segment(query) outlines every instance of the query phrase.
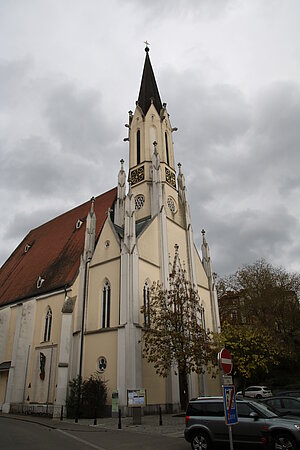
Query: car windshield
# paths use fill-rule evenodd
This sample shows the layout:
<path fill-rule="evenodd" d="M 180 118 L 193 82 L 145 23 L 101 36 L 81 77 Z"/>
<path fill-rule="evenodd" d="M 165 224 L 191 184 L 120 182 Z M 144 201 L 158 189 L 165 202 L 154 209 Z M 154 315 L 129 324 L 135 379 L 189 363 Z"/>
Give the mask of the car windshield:
<path fill-rule="evenodd" d="M 269 418 L 272 418 L 279 417 L 279 414 L 270 406 L 266 404 L 255 402 L 251 402 L 251 405 L 253 405 L 255 409 L 262 413 L 264 415 Z"/>

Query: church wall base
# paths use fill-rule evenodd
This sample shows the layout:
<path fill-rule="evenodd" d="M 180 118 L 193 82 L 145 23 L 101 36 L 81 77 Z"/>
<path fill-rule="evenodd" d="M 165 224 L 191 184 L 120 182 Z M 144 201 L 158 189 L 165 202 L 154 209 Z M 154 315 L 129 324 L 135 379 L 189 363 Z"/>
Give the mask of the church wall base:
<path fill-rule="evenodd" d="M 54 405 L 39 404 L 17 403 L 11 403 L 10 405 L 10 409 L 8 412 L 12 414 L 20 414 L 29 415 L 44 416 L 53 417 L 54 407 Z"/>

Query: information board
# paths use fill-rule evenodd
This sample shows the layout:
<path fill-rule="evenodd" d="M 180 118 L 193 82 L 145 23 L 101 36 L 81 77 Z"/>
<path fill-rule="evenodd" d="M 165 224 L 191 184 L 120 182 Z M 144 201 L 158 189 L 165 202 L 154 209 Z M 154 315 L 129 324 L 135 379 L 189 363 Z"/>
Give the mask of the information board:
<path fill-rule="evenodd" d="M 118 392 L 119 391 L 116 390 L 112 391 L 112 413 L 118 413 Z"/>
<path fill-rule="evenodd" d="M 144 389 L 138 389 L 136 390 L 128 390 L 127 392 L 128 406 L 131 407 L 137 407 L 146 406 L 146 390 Z"/>

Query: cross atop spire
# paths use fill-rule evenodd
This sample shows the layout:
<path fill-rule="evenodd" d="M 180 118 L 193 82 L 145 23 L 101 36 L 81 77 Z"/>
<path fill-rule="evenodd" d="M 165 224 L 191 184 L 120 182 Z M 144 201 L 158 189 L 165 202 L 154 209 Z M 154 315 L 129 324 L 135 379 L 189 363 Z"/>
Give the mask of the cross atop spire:
<path fill-rule="evenodd" d="M 149 42 L 145 41 L 146 46 L 145 51 L 146 51 L 146 55 L 142 77 L 139 94 L 138 100 L 138 104 L 142 110 L 145 115 L 152 103 L 153 103 L 159 115 L 162 108 L 162 104 L 159 93 L 154 74 L 150 60 L 149 53 Z"/>

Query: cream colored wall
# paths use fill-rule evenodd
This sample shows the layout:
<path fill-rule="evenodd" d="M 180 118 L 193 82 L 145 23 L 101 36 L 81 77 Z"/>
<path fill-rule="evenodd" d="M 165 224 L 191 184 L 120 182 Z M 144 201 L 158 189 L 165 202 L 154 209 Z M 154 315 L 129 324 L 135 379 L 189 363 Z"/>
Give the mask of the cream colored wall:
<path fill-rule="evenodd" d="M 11 311 L 9 328 L 8 333 L 6 348 L 4 361 L 11 361 L 12 357 L 15 333 L 17 317 L 18 313 L 18 306 L 13 306 L 15 307 L 11 307 Z"/>
<path fill-rule="evenodd" d="M 146 280 L 148 282 L 150 289 L 153 282 L 159 281 L 160 277 L 160 273 L 159 268 L 154 266 L 150 264 L 145 261 L 140 260 L 139 263 L 139 299 L 140 309 L 143 306 L 143 291 Z M 139 323 L 142 327 L 144 322 L 144 317 L 141 311 L 142 310 L 140 310 Z"/>
<path fill-rule="evenodd" d="M 110 327 L 118 326 L 119 320 L 119 313 L 120 273 L 120 259 L 105 263 L 104 264 L 93 267 L 90 271 L 88 297 L 88 310 L 86 327 L 87 331 L 101 328 L 102 324 L 102 293 L 105 282 L 108 280 L 111 286 L 110 315 Z"/>
<path fill-rule="evenodd" d="M 164 184 L 165 200 L 165 205 L 167 217 L 182 227 L 185 227 L 185 220 L 184 211 L 179 201 L 177 191 L 173 188 L 167 183 Z M 176 213 L 174 214 L 172 213 L 167 204 L 168 195 L 169 196 L 171 196 L 175 201 L 175 203 L 177 207 Z M 163 170 L 165 170 L 164 167 Z"/>
<path fill-rule="evenodd" d="M 87 331 L 100 329 L 102 325 L 102 290 L 107 279 L 110 282 L 111 292 L 110 327 L 116 327 L 119 323 L 119 306 L 120 284 L 120 245 L 109 221 L 106 221 L 103 229 L 97 244 L 95 250 L 90 266 L 88 292 L 88 310 L 86 327 Z M 109 247 L 105 244 L 109 240 Z"/>
<path fill-rule="evenodd" d="M 59 354 L 59 347 L 61 328 L 61 322 L 62 314 L 61 312 L 64 300 L 64 293 L 60 293 L 55 295 L 36 300 L 36 316 L 35 325 L 28 369 L 27 384 L 25 396 L 25 400 L 29 396 L 31 402 L 33 397 L 33 393 L 36 389 L 35 385 L 37 376 L 38 366 L 36 352 L 43 351 L 44 347 L 48 362 L 50 365 L 50 350 L 52 343 L 55 347 L 55 351 L 53 352 L 52 365 L 52 379 L 56 380 L 57 374 L 57 358 Z M 46 342 L 43 341 L 43 337 L 45 321 L 45 318 L 48 306 L 50 306 L 52 313 L 52 320 L 50 341 Z M 51 392 L 52 396 L 55 396 L 55 392 Z M 43 383 L 48 383 L 45 379 Z M 37 400 L 35 394 L 35 400 Z"/>
<path fill-rule="evenodd" d="M 111 391 L 117 389 L 117 330 L 113 330 L 109 331 L 105 331 L 92 334 L 86 335 L 84 339 L 84 365 L 83 378 L 88 378 L 89 376 L 97 371 L 97 362 L 100 357 L 104 356 L 107 361 L 107 370 L 102 374 L 103 380 L 107 380 L 108 394 L 107 403 L 111 405 Z"/>
<path fill-rule="evenodd" d="M 72 288 L 69 292 L 68 290 L 68 296 L 71 297 L 75 297 L 76 299 L 74 307 L 74 311 L 73 313 L 75 321 L 74 319 L 73 321 L 73 332 L 77 330 L 75 330 L 76 324 L 76 319 L 78 312 L 78 296 L 79 280 L 79 276 L 78 274 L 72 286 Z"/>
<path fill-rule="evenodd" d="M 179 255 L 182 266 L 184 264 L 187 271 L 188 271 L 188 259 L 187 246 L 186 231 L 181 227 L 177 224 L 172 221 L 168 219 L 167 222 L 168 244 L 168 251 L 170 256 L 170 260 L 172 263 L 175 255 L 175 249 L 174 247 L 176 243 L 179 247 Z"/>
<path fill-rule="evenodd" d="M 95 248 L 93 256 L 90 264 L 90 268 L 96 265 L 110 260 L 116 257 L 120 256 L 120 244 L 114 231 L 113 226 L 110 220 L 106 220 Z M 110 246 L 106 246 L 106 241 L 110 242 Z"/>
<path fill-rule="evenodd" d="M 8 371 L 2 371 L 4 372 L 0 372 L 0 404 L 3 403 L 4 403 L 5 399 L 6 388 L 8 377 Z"/>
<path fill-rule="evenodd" d="M 143 372 L 143 386 L 146 390 L 147 400 L 147 405 L 156 404 L 161 404 L 165 403 L 166 393 L 166 382 L 165 378 L 158 376 L 155 371 L 153 365 L 148 363 L 144 358 L 143 360 L 142 368 Z"/>
<path fill-rule="evenodd" d="M 61 312 L 65 296 L 63 292 L 58 294 L 43 298 L 37 300 L 36 313 L 36 321 L 33 341 L 34 345 L 40 345 L 44 343 L 43 337 L 45 320 L 46 315 L 48 307 L 50 307 L 52 311 L 52 322 L 51 331 L 50 342 L 57 343 L 59 342 L 61 329 Z"/>
<path fill-rule="evenodd" d="M 139 258 L 144 260 L 152 264 L 157 268 L 159 264 L 159 236 L 158 221 L 156 217 L 152 221 L 143 232 L 139 237 L 138 244 Z"/>
<path fill-rule="evenodd" d="M 140 194 L 144 196 L 145 198 L 145 202 L 142 208 L 138 210 L 136 210 L 136 221 L 140 220 L 140 219 L 151 215 L 151 207 L 150 190 L 149 183 L 142 182 L 132 187 L 132 191 L 135 197 Z"/>
<path fill-rule="evenodd" d="M 209 394 L 210 396 L 218 395 L 216 396 L 221 395 L 221 387 L 219 375 L 216 376 L 216 378 L 211 378 L 213 377 L 209 374 L 207 374 L 207 386 Z"/>

